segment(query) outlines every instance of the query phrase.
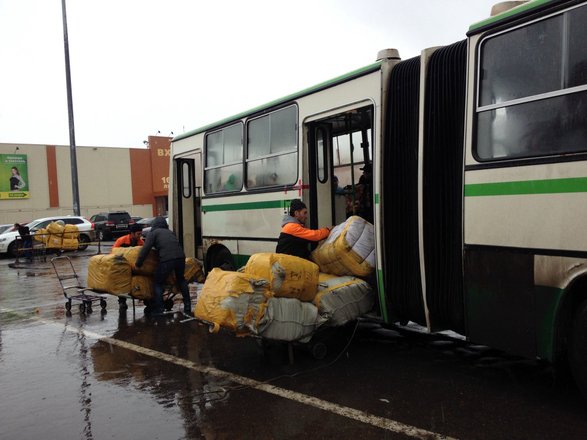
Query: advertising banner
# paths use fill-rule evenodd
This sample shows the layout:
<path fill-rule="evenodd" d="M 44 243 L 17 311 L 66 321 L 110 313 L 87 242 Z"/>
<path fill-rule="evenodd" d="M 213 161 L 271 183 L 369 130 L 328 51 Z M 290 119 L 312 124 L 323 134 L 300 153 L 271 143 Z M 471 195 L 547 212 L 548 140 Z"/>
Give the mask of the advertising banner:
<path fill-rule="evenodd" d="M 29 198 L 29 181 L 27 161 L 27 154 L 0 154 L 0 200 L 4 200 L 25 199 Z"/>

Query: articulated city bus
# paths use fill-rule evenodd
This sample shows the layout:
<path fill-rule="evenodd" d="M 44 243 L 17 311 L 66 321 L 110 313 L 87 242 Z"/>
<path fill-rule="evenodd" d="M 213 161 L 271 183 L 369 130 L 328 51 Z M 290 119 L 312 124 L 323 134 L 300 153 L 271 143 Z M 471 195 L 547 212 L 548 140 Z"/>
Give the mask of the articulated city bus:
<path fill-rule="evenodd" d="M 568 356 L 578 383 L 587 390 L 587 52 L 587 3 L 583 1 L 533 0 L 470 27 L 467 38 L 449 46 L 426 49 L 417 57 L 401 61 L 396 50 L 383 50 L 374 64 L 251 110 L 176 137 L 171 144 L 170 207 L 173 228 L 179 233 L 188 254 L 204 259 L 206 267 L 240 267 L 252 253 L 275 250 L 281 219 L 292 199 L 301 197 L 309 207 L 311 228 L 341 223 L 348 213 L 348 195 L 342 197 L 334 187 L 333 176 L 353 194 L 364 166 L 372 166 L 373 219 L 376 237 L 376 287 L 381 318 L 388 323 L 417 322 L 432 331 L 451 329 L 475 341 L 518 354 L 555 361 Z"/>

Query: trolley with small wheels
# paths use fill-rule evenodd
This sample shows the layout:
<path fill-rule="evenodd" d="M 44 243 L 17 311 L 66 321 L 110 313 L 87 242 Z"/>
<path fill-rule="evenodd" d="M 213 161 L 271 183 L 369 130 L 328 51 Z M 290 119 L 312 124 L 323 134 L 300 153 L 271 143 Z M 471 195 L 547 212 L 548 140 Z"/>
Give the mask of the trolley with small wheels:
<path fill-rule="evenodd" d="M 79 303 L 79 309 L 80 313 L 92 313 L 93 309 L 93 304 L 97 303 L 100 307 L 101 313 L 106 313 L 107 301 L 106 302 L 107 294 L 98 293 L 82 285 L 82 284 L 69 256 L 59 256 L 51 259 L 51 263 L 61 286 L 66 301 L 65 306 L 67 312 L 70 312 L 74 303 Z"/>

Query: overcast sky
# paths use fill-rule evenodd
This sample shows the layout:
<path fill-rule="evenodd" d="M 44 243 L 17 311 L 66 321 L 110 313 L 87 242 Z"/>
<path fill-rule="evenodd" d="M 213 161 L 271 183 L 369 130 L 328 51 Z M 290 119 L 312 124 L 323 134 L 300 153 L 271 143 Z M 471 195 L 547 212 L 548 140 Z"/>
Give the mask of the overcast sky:
<path fill-rule="evenodd" d="M 142 146 L 149 135 L 180 134 L 308 87 L 374 62 L 378 50 L 390 47 L 397 48 L 403 60 L 415 56 L 424 48 L 449 44 L 465 38 L 469 25 L 488 17 L 491 8 L 498 0 L 257 0 L 242 1 L 222 0 L 67 0 L 67 8 L 76 142 L 77 146 L 101 146 L 124 147 Z M 0 142 L 69 145 L 61 0 L 0 0 Z"/>

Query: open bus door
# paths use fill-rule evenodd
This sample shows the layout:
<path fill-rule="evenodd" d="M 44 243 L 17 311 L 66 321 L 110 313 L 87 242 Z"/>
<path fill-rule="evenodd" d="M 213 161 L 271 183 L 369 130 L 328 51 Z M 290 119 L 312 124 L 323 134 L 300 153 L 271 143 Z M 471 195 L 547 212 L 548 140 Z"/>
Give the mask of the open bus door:
<path fill-rule="evenodd" d="M 179 239 L 187 256 L 195 257 L 201 259 L 204 257 L 198 254 L 202 246 L 201 219 L 201 212 L 200 208 L 201 200 L 201 176 L 198 174 L 201 169 L 201 153 L 197 152 L 189 157 L 178 158 L 175 162 L 175 170 L 177 178 L 176 197 L 177 214 L 178 224 L 176 225 Z"/>
<path fill-rule="evenodd" d="M 310 226 L 313 228 L 340 224 L 346 220 L 347 215 L 354 214 L 362 215 L 368 221 L 373 222 L 373 210 L 372 203 L 368 203 L 370 212 L 355 212 L 356 202 L 361 195 L 358 191 L 368 186 L 368 197 L 372 197 L 373 177 L 371 171 L 361 179 L 365 165 L 372 170 L 373 150 L 372 146 L 373 106 L 365 106 L 333 115 L 319 121 L 307 123 L 308 137 L 308 153 L 310 196 Z M 332 182 L 338 178 L 338 186 Z"/>

